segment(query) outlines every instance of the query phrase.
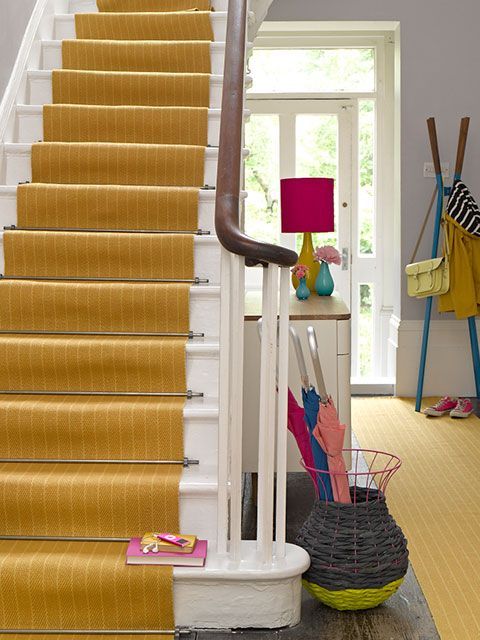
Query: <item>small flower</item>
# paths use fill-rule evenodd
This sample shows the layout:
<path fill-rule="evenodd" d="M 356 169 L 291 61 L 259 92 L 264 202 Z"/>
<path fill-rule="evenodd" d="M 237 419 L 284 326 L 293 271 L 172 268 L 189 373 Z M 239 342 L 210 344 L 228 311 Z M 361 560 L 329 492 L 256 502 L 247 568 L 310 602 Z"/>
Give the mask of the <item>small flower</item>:
<path fill-rule="evenodd" d="M 291 272 L 299 279 L 300 279 L 307 276 L 308 270 L 309 270 L 307 266 L 302 264 L 296 264 L 293 268 L 292 266 Z"/>
<path fill-rule="evenodd" d="M 332 264 L 341 265 L 341 255 L 335 247 L 327 245 L 324 246 L 316 248 L 313 254 L 314 260 L 318 262 L 324 262 L 328 264 Z"/>

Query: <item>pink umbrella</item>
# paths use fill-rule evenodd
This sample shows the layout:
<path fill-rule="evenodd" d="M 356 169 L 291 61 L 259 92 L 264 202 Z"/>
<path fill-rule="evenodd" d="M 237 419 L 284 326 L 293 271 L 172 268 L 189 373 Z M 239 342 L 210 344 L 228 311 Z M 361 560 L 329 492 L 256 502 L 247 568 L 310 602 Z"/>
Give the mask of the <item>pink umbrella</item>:
<path fill-rule="evenodd" d="M 300 452 L 306 467 L 315 468 L 312 450 L 310 442 L 310 437 L 304 417 L 304 409 L 299 406 L 292 392 L 288 388 L 288 428 L 295 438 Z M 316 484 L 315 474 L 307 469 L 315 484 Z"/>
<path fill-rule="evenodd" d="M 335 502 L 351 503 L 348 478 L 345 464 L 342 453 L 343 448 L 346 425 L 340 423 L 336 409 L 331 397 L 329 396 L 326 403 L 321 402 L 318 414 L 317 423 L 314 429 L 313 434 L 320 445 L 327 455 L 330 478 Z"/>

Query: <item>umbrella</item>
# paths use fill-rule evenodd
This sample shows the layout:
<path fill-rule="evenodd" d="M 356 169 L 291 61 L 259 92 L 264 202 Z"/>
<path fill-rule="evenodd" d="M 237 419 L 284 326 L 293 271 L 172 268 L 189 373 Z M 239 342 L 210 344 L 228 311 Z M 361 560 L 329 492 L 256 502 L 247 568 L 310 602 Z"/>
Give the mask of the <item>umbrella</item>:
<path fill-rule="evenodd" d="M 346 425 L 340 423 L 336 409 L 331 397 L 328 397 L 327 403 L 320 403 L 318 414 L 317 422 L 313 430 L 313 437 L 327 455 L 329 474 L 335 502 L 351 503 L 348 478 L 345 464 L 342 453 Z"/>
<path fill-rule="evenodd" d="M 288 428 L 295 438 L 305 466 L 312 468 L 315 466 L 310 439 L 310 435 L 305 420 L 305 413 L 303 408 L 299 406 L 292 392 L 288 388 Z M 315 483 L 316 481 L 315 474 L 307 468 L 307 470 Z"/>
<path fill-rule="evenodd" d="M 320 398 L 313 386 L 308 389 L 302 388 L 302 396 L 304 407 L 305 419 L 310 437 L 310 442 L 314 463 L 314 468 L 318 471 L 329 471 L 327 455 L 315 437 L 313 432 L 317 424 L 317 417 L 319 412 Z M 318 473 L 317 483 L 319 498 L 324 500 L 331 501 L 334 499 L 329 473 Z"/>

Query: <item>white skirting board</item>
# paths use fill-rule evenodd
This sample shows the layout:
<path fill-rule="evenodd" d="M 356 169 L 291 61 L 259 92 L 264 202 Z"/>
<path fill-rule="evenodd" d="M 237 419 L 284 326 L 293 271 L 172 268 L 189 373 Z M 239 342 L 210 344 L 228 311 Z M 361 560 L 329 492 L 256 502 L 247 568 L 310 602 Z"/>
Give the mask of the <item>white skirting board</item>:
<path fill-rule="evenodd" d="M 468 324 L 467 320 L 455 320 L 453 314 L 448 314 L 448 319 L 431 321 L 423 397 L 449 395 L 476 396 L 470 347 Z M 396 381 L 395 392 L 396 396 L 414 397 L 416 392 L 423 326 L 423 321 L 400 320 L 393 316 L 390 323 L 389 349 L 391 358 L 396 357 Z M 477 334 L 479 326 L 477 322 Z"/>

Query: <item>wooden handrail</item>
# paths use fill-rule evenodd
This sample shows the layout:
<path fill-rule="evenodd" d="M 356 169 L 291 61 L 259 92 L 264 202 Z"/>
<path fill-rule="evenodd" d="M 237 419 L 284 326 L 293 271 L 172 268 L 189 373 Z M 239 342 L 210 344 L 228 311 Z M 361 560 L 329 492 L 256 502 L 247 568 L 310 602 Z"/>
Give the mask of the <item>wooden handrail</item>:
<path fill-rule="evenodd" d="M 294 265 L 299 257 L 295 252 L 283 247 L 254 240 L 245 234 L 240 227 L 240 199 L 243 135 L 244 91 L 247 10 L 247 0 L 229 0 L 229 6 L 226 41 L 222 106 L 216 193 L 215 226 L 219 241 L 230 252 L 245 257 L 247 266 L 274 264 L 286 267 Z"/>

